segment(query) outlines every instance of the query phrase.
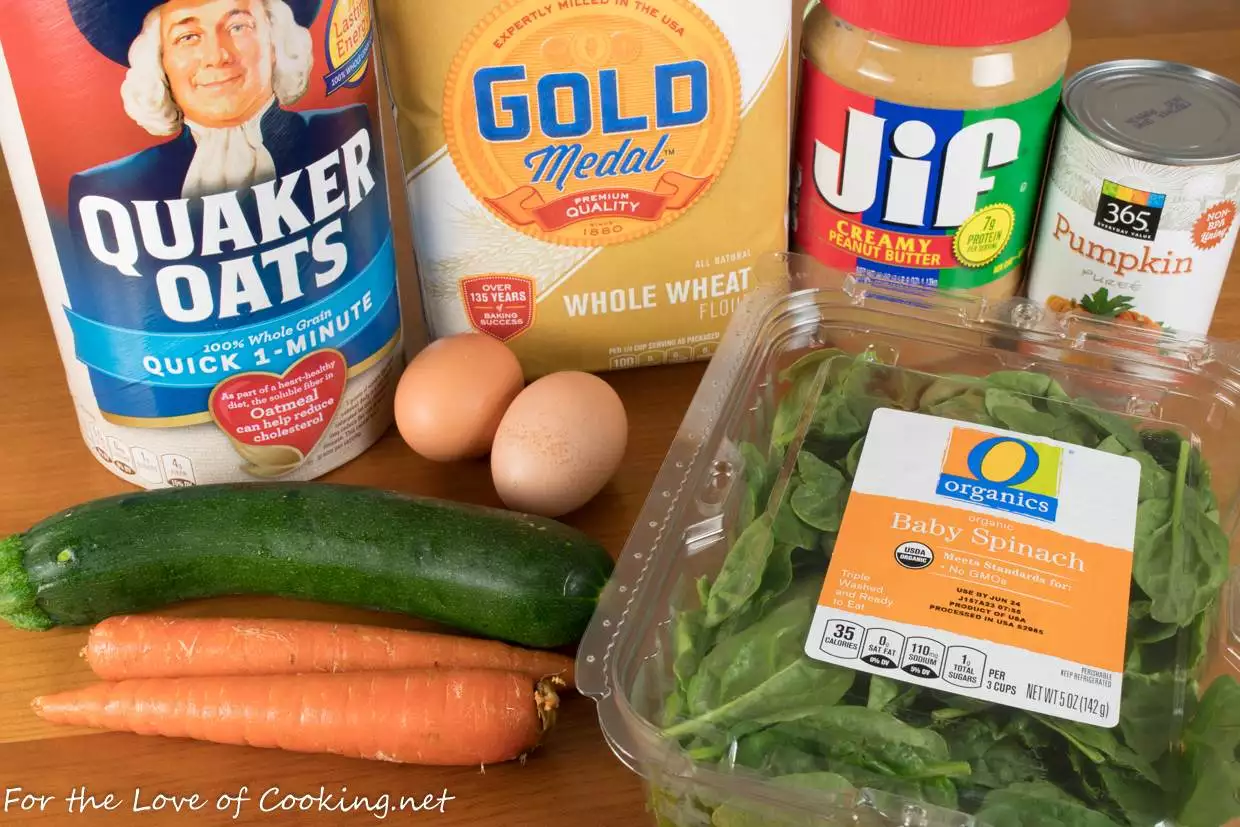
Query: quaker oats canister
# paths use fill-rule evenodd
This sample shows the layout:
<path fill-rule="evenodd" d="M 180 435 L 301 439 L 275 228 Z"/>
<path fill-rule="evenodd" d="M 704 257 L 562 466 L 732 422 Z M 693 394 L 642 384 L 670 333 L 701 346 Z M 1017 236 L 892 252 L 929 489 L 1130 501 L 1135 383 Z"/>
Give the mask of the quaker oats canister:
<path fill-rule="evenodd" d="M 1165 328 L 1194 336 L 1208 332 L 1240 226 L 1240 84 L 1193 67 L 1150 60 L 1125 60 L 1091 66 L 1074 76 L 1065 87 L 1062 119 L 1037 236 L 1029 288 L 1030 297 L 1056 311 L 1086 313 L 1153 330 Z"/>
<path fill-rule="evenodd" d="M 369 0 L 26 0 L 8 4 L 0 18 L 0 142 L 13 181 L 84 437 L 99 459 L 118 476 L 147 488 L 279 478 L 303 480 L 319 476 L 362 453 L 387 429 L 402 350 L 393 244 L 383 167 Z"/>

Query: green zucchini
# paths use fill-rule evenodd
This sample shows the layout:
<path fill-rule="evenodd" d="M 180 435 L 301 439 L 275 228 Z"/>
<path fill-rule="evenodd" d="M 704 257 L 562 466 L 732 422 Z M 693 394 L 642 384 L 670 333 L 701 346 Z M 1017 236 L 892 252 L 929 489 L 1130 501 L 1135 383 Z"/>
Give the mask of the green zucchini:
<path fill-rule="evenodd" d="M 588 624 L 614 564 L 606 551 L 587 536 L 561 523 L 534 516 L 359 487 L 310 483 L 266 483 L 245 485 L 211 485 L 126 494 L 81 505 L 44 520 L 26 532 L 0 540 L 0 618 L 17 628 L 33 630 L 90 625 L 113 615 L 150 611 L 182 601 L 229 595 L 263 595 L 338 604 L 413 615 L 482 636 L 540 649 L 577 643 Z"/>

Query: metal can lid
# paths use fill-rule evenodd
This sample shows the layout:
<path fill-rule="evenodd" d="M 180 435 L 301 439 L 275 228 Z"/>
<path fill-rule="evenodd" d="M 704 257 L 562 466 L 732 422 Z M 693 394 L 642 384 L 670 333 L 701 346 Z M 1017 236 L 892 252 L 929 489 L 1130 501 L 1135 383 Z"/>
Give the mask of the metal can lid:
<path fill-rule="evenodd" d="M 1240 159 L 1240 84 L 1216 74 L 1187 65 L 1155 60 L 1120 60 L 1094 65 L 1076 74 L 1065 86 L 1063 98 L 1067 117 L 1088 136 L 1109 149 L 1129 157 L 1166 165 L 1199 165 L 1224 163 Z"/>

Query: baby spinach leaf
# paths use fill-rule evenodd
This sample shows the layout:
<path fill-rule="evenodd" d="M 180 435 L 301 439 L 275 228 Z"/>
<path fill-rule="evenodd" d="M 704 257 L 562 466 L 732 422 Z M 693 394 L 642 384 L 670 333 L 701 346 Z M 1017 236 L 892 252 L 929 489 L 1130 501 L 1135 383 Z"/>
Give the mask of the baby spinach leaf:
<path fill-rule="evenodd" d="M 1187 459 L 1184 478 L 1187 485 L 1195 488 L 1208 489 L 1211 485 L 1211 472 L 1200 451 L 1179 434 L 1173 430 L 1142 431 L 1140 435 L 1143 448 L 1151 454 L 1162 467 L 1173 472 L 1177 471 L 1185 454 Z"/>
<path fill-rule="evenodd" d="M 1109 436 L 1097 445 L 1097 450 L 1121 456 L 1126 456 L 1129 450 L 1114 436 Z"/>
<path fill-rule="evenodd" d="M 987 701 L 953 694 L 938 690 L 930 690 L 929 695 L 942 706 L 933 710 L 931 714 L 932 721 L 936 723 L 942 723 L 981 712 L 993 708 L 994 704 Z"/>
<path fill-rule="evenodd" d="M 978 821 L 991 827 L 1120 827 L 1107 816 L 1092 811 L 1087 805 L 1048 782 L 1017 783 L 989 794 L 977 814 Z"/>
<path fill-rule="evenodd" d="M 1134 751 L 1120 743 L 1111 730 L 1056 718 L 1035 713 L 1034 717 L 1046 727 L 1060 734 L 1074 747 L 1095 764 L 1113 763 L 1136 770 L 1147 779 L 1157 782 L 1157 776 L 1150 764 Z"/>
<path fill-rule="evenodd" d="M 835 467 L 809 452 L 803 451 L 798 453 L 796 469 L 805 485 L 814 488 L 825 496 L 836 494 L 842 489 L 846 482 L 841 472 Z"/>
<path fill-rule="evenodd" d="M 979 758 L 1005 737 L 1001 727 L 992 719 L 976 717 L 951 719 L 940 731 L 949 744 L 951 756 L 956 760 L 973 761 Z"/>
<path fill-rule="evenodd" d="M 830 769 L 849 780 L 855 787 L 872 789 L 913 800 L 921 800 L 939 807 L 954 809 L 958 806 L 957 790 L 951 777 L 937 776 L 921 779 L 912 779 L 886 774 L 845 762 L 829 762 Z"/>
<path fill-rule="evenodd" d="M 732 635 L 721 637 L 701 661 L 689 685 L 690 710 L 696 717 L 751 690 L 801 657 L 808 632 L 818 591 L 803 583 L 765 617 Z"/>
<path fill-rule="evenodd" d="M 1132 578 L 1151 599 L 1150 615 L 1155 621 L 1182 626 L 1189 625 L 1216 597 L 1228 574 L 1228 545 L 1226 536 L 1218 525 L 1204 517 L 1197 494 L 1186 486 L 1185 478 L 1188 468 L 1188 444 L 1181 441 L 1181 455 L 1176 474 L 1172 500 L 1157 499 L 1147 500 L 1138 507 Z"/>
<path fill-rule="evenodd" d="M 770 466 L 770 462 L 753 443 L 745 442 L 740 444 L 739 449 L 742 458 L 745 487 L 738 523 L 743 527 L 748 526 L 766 507 L 775 471 Z"/>
<path fill-rule="evenodd" d="M 815 410 L 812 426 L 821 439 L 825 439 L 834 444 L 850 445 L 857 439 L 864 435 L 868 423 L 859 418 L 852 406 L 848 397 L 837 392 L 821 398 Z"/>
<path fill-rule="evenodd" d="M 985 395 L 970 393 L 947 399 L 928 408 L 926 412 L 932 415 L 958 421 L 984 425 L 992 425 L 996 424 L 987 411 L 985 401 Z"/>
<path fill-rule="evenodd" d="M 793 477 L 785 491 L 784 498 L 779 504 L 772 522 L 772 531 L 776 542 L 799 548 L 813 548 L 819 543 L 819 532 L 807 524 L 798 516 L 792 501 L 803 484 L 799 478 Z"/>
<path fill-rule="evenodd" d="M 888 393 L 892 402 L 892 407 L 907 411 L 916 411 L 920 408 L 922 396 L 935 380 L 933 377 L 906 369 L 891 368 L 887 370 L 888 375 L 887 384 L 889 389 Z"/>
<path fill-rule="evenodd" d="M 771 810 L 752 800 L 725 803 L 713 812 L 711 823 L 714 827 L 816 827 L 822 823 L 821 813 L 792 813 Z M 826 772 L 810 772 L 776 777 L 771 780 L 773 786 L 790 789 L 811 790 L 841 796 L 849 797 L 857 791 L 848 780 L 837 774 Z"/>
<path fill-rule="evenodd" d="M 987 413 L 1002 426 L 1011 430 L 1035 436 L 1054 437 L 1060 422 L 1053 415 L 1037 410 L 1028 399 L 1006 390 L 993 388 L 986 391 L 985 404 Z"/>
<path fill-rule="evenodd" d="M 1134 599 L 1129 605 L 1128 612 L 1129 616 L 1127 636 L 1129 641 L 1140 643 L 1149 643 L 1161 641 L 1173 637 L 1178 633 L 1179 627 L 1154 621 L 1151 617 L 1152 603 L 1147 599 Z"/>
<path fill-rule="evenodd" d="M 1019 782 L 1041 780 L 1045 775 L 1044 767 L 1037 755 L 1014 738 L 1008 736 L 994 721 L 980 718 L 966 718 L 955 721 L 943 734 L 949 743 L 952 759 L 970 762 L 972 769 L 968 783 L 974 786 L 998 789 Z"/>
<path fill-rule="evenodd" d="M 679 687 L 675 687 L 664 700 L 661 718 L 661 725 L 666 728 L 671 726 L 684 717 L 687 713 L 687 701 L 684 691 Z"/>
<path fill-rule="evenodd" d="M 769 559 L 761 581 L 757 597 L 754 602 L 760 614 L 752 619 L 755 623 L 764 614 L 768 605 L 782 596 L 792 584 L 794 577 L 792 558 L 795 547 L 790 544 L 777 543 Z"/>
<path fill-rule="evenodd" d="M 855 442 L 849 450 L 846 458 L 845 467 L 845 471 L 849 479 L 854 479 L 858 469 L 866 438 L 862 437 Z"/>
<path fill-rule="evenodd" d="M 1165 500 L 1171 498 L 1173 480 L 1171 472 L 1161 467 L 1151 454 L 1142 450 L 1136 450 L 1127 454 L 1141 465 L 1141 473 L 1139 493 L 1139 501 L 1143 502 L 1154 499 L 1161 499 Z"/>
<path fill-rule="evenodd" d="M 1052 378 L 1044 374 L 1028 371 L 999 371 L 990 374 L 985 381 L 992 387 L 1009 391 L 1029 397 L 1041 398 L 1046 397 L 1051 393 L 1052 386 L 1059 387 Z M 1059 395 L 1066 397 L 1059 388 Z"/>
<path fill-rule="evenodd" d="M 1074 414 L 1091 424 L 1103 441 L 1114 440 L 1128 451 L 1140 451 L 1144 447 L 1141 439 L 1131 424 L 1126 418 L 1103 409 L 1091 400 L 1081 399 L 1073 402 L 1071 406 Z"/>
<path fill-rule="evenodd" d="M 1190 674 L 1197 675 L 1205 664 L 1208 653 L 1208 648 L 1214 624 L 1218 617 L 1218 598 L 1215 598 L 1189 627 L 1185 668 Z"/>
<path fill-rule="evenodd" d="M 758 590 L 769 558 L 776 544 L 770 516 L 763 514 L 744 530 L 726 557 L 718 576 L 712 585 L 707 605 L 707 627 L 717 626 L 745 605 Z"/>
<path fill-rule="evenodd" d="M 1043 764 L 1033 753 L 1011 740 L 1006 739 L 995 744 L 971 763 L 973 770 L 970 781 L 976 785 L 996 789 L 1015 783 L 1042 780 L 1046 774 Z"/>
<path fill-rule="evenodd" d="M 1184 734 L 1183 778 L 1181 782 L 1178 824 L 1188 827 L 1218 827 L 1240 816 L 1240 766 L 1237 762 L 1237 751 L 1240 747 L 1240 686 L 1232 676 L 1226 675 L 1215 679 L 1202 697 Z"/>
<path fill-rule="evenodd" d="M 673 619 L 673 670 L 678 686 L 682 692 L 686 690 L 690 679 L 695 673 L 706 650 L 707 634 L 704 609 L 698 609 L 689 611 L 677 612 Z"/>
<path fill-rule="evenodd" d="M 793 442 L 800 428 L 803 417 L 807 416 L 813 405 L 811 398 L 816 384 L 808 378 L 797 382 L 778 404 L 772 424 L 771 444 L 778 448 L 785 449 Z"/>
<path fill-rule="evenodd" d="M 768 775 L 802 774 L 821 770 L 824 765 L 823 759 L 814 752 L 811 745 L 783 731 L 778 726 L 740 737 L 736 742 L 736 747 L 732 758 L 734 765 L 764 772 Z"/>
<path fill-rule="evenodd" d="M 839 470 L 810 453 L 800 452 L 797 465 L 801 483 L 792 494 L 791 507 L 802 522 L 820 531 L 835 532 L 839 529 L 847 499 L 846 480 Z"/>
<path fill-rule="evenodd" d="M 957 374 L 951 374 L 939 378 L 933 381 L 923 393 L 920 400 L 920 407 L 922 411 L 927 411 L 950 400 L 970 393 L 979 394 L 983 391 L 982 384 L 974 377 Z"/>
<path fill-rule="evenodd" d="M 930 764 L 949 764 L 950 754 L 946 741 L 935 731 L 911 726 L 889 714 L 863 707 L 833 706 L 821 710 L 798 721 L 798 727 L 804 732 L 813 735 L 821 746 L 837 757 L 854 757 L 859 765 L 908 777 L 926 777 L 925 768 Z M 967 766 L 962 770 L 957 765 L 950 770 L 955 774 L 968 774 Z"/>
<path fill-rule="evenodd" d="M 727 732 L 734 738 L 772 725 L 801 719 L 812 715 L 823 706 L 834 704 L 847 692 L 855 677 L 854 671 L 813 661 L 802 656 L 754 686 L 740 681 L 724 690 L 722 703 L 712 706 L 705 712 L 664 730 L 667 736 L 675 738 L 712 732 Z M 700 708 L 691 694 L 690 701 L 692 711 Z"/>
<path fill-rule="evenodd" d="M 1169 811 L 1166 793 L 1160 786 L 1151 783 L 1130 770 L 1102 764 L 1098 769 L 1105 791 L 1118 807 L 1128 822 L 1135 827 L 1154 827 L 1164 821 L 1164 815 Z"/>
<path fill-rule="evenodd" d="M 793 789 L 812 790 L 831 793 L 846 793 L 855 792 L 855 788 L 844 778 L 833 773 L 823 772 L 784 775 L 774 778 L 772 783 L 778 786 Z"/>
<path fill-rule="evenodd" d="M 1095 803 L 1107 800 L 1107 796 L 1097 769 L 1102 765 L 1094 763 L 1081 752 L 1077 750 L 1069 748 L 1066 753 L 1075 783 L 1073 792 L 1083 791 L 1085 800 Z"/>
<path fill-rule="evenodd" d="M 824 362 L 832 361 L 838 357 L 848 361 L 851 357 L 837 348 L 821 348 L 810 352 L 802 356 L 779 373 L 778 378 L 781 382 L 796 382 L 816 373 Z"/>
<path fill-rule="evenodd" d="M 893 680 L 881 676 L 875 675 L 870 678 L 868 693 L 867 707 L 872 710 L 884 710 L 900 693 L 902 686 Z"/>
<path fill-rule="evenodd" d="M 1126 674 L 1124 678 L 1120 711 L 1120 728 L 1125 742 L 1136 751 L 1144 761 L 1152 763 L 1166 753 L 1176 735 L 1176 711 L 1177 680 L 1174 672 L 1163 672 L 1155 675 Z"/>

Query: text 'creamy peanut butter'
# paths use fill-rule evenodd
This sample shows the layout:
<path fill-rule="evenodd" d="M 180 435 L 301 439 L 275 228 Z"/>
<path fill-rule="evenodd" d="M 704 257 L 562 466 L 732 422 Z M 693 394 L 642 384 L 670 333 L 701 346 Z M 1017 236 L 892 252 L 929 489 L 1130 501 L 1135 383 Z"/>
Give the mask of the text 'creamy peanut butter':
<path fill-rule="evenodd" d="M 449 3 L 378 0 L 382 48 L 397 116 L 425 313 L 432 338 L 478 330 L 509 345 L 530 377 L 562 369 L 607 370 L 710 358 L 740 298 L 755 286 L 754 261 L 759 254 L 787 248 L 791 0 L 459 0 Z"/>
<path fill-rule="evenodd" d="M 986 0 L 943 0 L 931 3 L 908 0 L 825 0 L 806 18 L 799 129 L 795 147 L 793 240 L 795 248 L 846 272 L 1005 298 L 1018 292 L 1037 211 L 1047 153 L 1070 46 L 1066 0 L 1033 0 L 1009 5 Z"/>

